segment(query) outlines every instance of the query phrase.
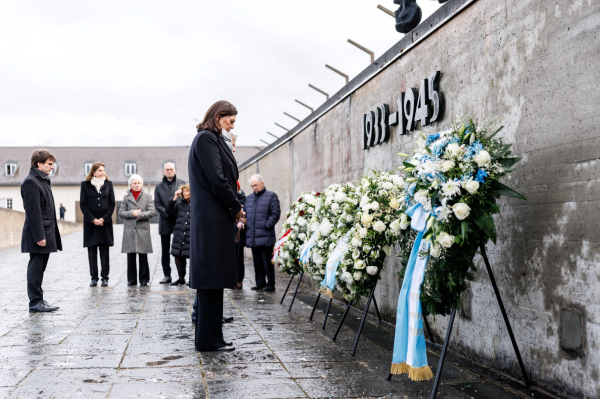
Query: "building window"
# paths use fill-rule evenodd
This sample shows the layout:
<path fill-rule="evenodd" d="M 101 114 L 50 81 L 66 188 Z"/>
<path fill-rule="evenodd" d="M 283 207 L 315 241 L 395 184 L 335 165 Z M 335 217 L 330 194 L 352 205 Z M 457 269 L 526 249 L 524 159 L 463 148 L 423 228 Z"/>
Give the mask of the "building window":
<path fill-rule="evenodd" d="M 128 162 L 124 164 L 125 174 L 126 176 L 130 176 L 137 173 L 137 164 L 134 162 Z"/>
<path fill-rule="evenodd" d="M 15 176 L 17 171 L 18 167 L 19 164 L 15 162 L 7 162 L 9 163 L 5 163 L 4 170 L 5 177 L 6 176 Z"/>
<path fill-rule="evenodd" d="M 12 198 L 0 198 L 0 208 L 11 209 L 13 209 L 13 203 Z"/>
<path fill-rule="evenodd" d="M 84 176 L 87 176 L 89 173 L 93 164 L 92 162 L 88 163 L 85 163 L 84 166 Z"/>

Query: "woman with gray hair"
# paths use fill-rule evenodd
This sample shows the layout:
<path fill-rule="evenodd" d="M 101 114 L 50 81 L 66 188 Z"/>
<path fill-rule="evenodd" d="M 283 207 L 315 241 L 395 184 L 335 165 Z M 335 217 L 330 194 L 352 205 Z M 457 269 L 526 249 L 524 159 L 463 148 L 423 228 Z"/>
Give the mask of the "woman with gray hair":
<path fill-rule="evenodd" d="M 142 190 L 143 186 L 143 180 L 141 176 L 134 174 L 129 178 L 128 182 L 130 189 L 124 197 L 119 210 L 119 216 L 124 219 L 124 227 L 122 247 L 122 253 L 127 253 L 127 270 L 128 286 L 133 286 L 137 285 L 137 276 L 136 253 L 139 257 L 139 280 L 141 286 L 148 286 L 150 275 L 147 253 L 152 253 L 152 246 L 150 232 L 150 225 L 149 220 L 155 215 L 155 208 L 152 199 L 148 193 Z"/>

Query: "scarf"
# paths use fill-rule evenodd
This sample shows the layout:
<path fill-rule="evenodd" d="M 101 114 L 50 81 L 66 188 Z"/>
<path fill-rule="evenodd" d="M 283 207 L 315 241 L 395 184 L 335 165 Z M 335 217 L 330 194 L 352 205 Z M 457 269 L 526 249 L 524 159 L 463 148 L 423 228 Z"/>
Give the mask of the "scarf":
<path fill-rule="evenodd" d="M 104 176 L 101 178 L 92 177 L 91 181 L 90 181 L 92 185 L 96 188 L 97 192 L 99 193 L 106 180 L 106 176 Z"/>
<path fill-rule="evenodd" d="M 142 190 L 136 192 L 136 191 L 131 190 L 132 195 L 133 195 L 136 202 L 137 202 L 138 198 L 140 195 L 142 191 Z"/>
<path fill-rule="evenodd" d="M 221 134 L 225 142 L 225 143 L 232 152 L 233 150 L 233 146 L 231 137 L 225 129 L 222 129 L 222 130 Z"/>

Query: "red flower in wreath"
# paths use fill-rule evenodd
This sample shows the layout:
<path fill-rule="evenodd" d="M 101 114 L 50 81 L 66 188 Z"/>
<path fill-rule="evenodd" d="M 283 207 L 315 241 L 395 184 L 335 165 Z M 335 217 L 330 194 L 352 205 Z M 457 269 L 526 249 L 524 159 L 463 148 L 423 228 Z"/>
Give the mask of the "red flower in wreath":
<path fill-rule="evenodd" d="M 318 192 L 314 195 L 318 197 L 322 194 L 319 192 Z"/>
<path fill-rule="evenodd" d="M 305 213 L 302 209 L 299 213 L 299 216 L 304 216 Z"/>

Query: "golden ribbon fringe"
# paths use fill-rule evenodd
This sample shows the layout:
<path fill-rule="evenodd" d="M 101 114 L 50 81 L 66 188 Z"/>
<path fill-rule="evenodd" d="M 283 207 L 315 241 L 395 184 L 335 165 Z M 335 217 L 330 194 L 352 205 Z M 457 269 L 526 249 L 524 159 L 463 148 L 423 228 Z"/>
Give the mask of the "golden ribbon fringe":
<path fill-rule="evenodd" d="M 334 294 L 333 294 L 332 290 L 331 290 L 327 287 L 321 287 L 319 291 L 321 294 L 330 298 L 333 298 Z"/>
<path fill-rule="evenodd" d="M 391 374 L 408 374 L 409 379 L 416 381 L 424 381 L 432 379 L 434 376 L 432 371 L 430 367 L 426 366 L 417 368 L 410 366 L 405 363 L 400 363 L 398 364 L 392 364 Z"/>

